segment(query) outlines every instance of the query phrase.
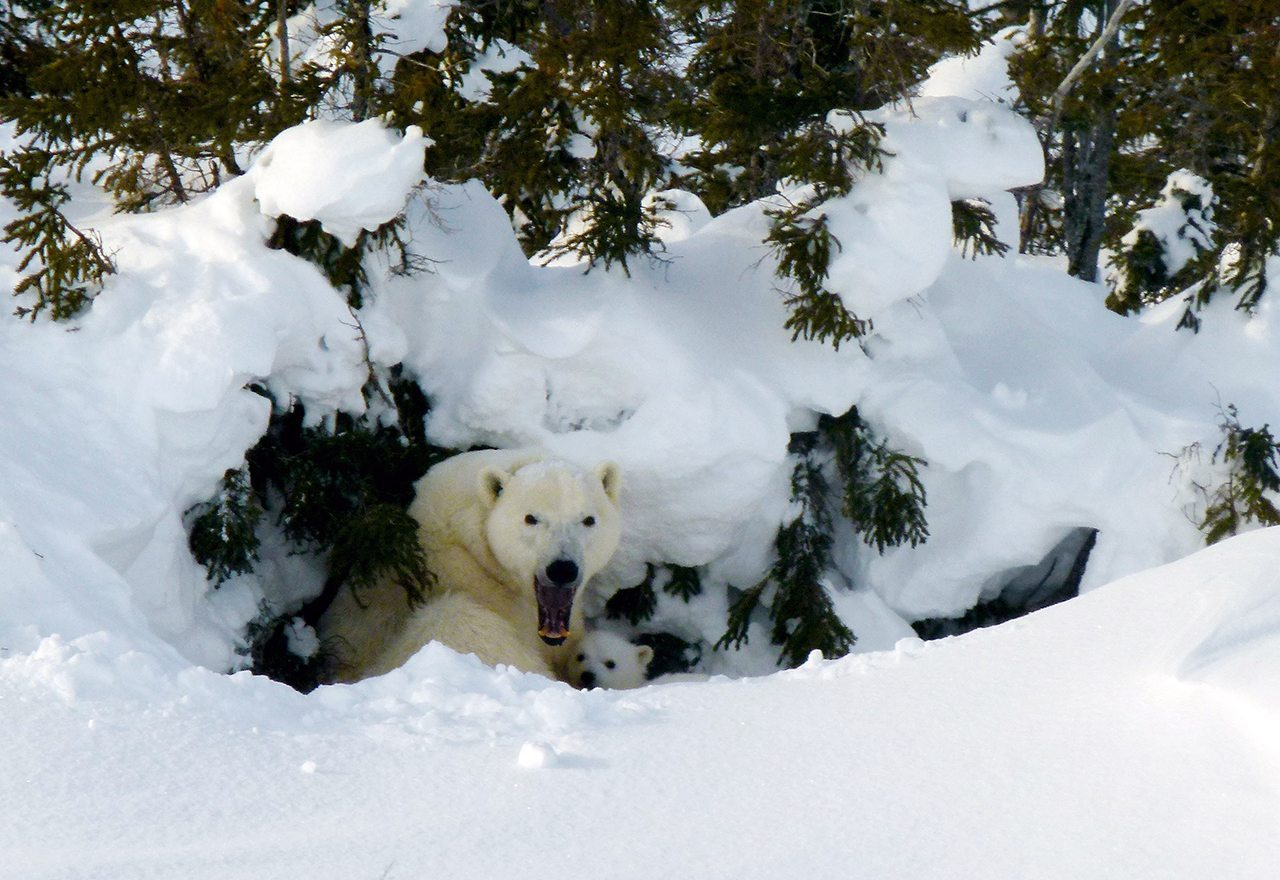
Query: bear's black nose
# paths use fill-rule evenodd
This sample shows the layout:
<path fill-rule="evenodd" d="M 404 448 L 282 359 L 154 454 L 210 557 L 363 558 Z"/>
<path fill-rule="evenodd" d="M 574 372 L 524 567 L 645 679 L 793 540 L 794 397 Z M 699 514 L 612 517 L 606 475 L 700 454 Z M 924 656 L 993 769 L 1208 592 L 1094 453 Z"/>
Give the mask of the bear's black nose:
<path fill-rule="evenodd" d="M 596 676 L 594 672 L 588 670 L 583 672 L 580 677 L 581 686 L 585 688 L 590 688 L 594 687 L 596 680 Z"/>
<path fill-rule="evenodd" d="M 557 559 L 546 567 L 546 576 L 552 583 L 558 586 L 568 585 L 577 581 L 579 574 L 578 566 L 573 561 L 566 559 Z"/>

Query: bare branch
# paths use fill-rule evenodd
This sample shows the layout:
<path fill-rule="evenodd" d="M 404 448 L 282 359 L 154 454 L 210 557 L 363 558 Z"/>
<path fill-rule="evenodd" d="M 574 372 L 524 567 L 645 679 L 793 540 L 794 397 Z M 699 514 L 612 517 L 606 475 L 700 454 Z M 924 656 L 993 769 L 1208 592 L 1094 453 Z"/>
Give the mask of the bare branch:
<path fill-rule="evenodd" d="M 1047 131 L 1051 132 L 1057 129 L 1066 98 L 1077 80 L 1103 50 L 1107 43 L 1113 39 L 1119 28 L 1122 19 L 1135 0 L 1120 0 L 1097 39 L 1071 69 L 1054 91 L 1052 103 L 1053 111 Z"/>

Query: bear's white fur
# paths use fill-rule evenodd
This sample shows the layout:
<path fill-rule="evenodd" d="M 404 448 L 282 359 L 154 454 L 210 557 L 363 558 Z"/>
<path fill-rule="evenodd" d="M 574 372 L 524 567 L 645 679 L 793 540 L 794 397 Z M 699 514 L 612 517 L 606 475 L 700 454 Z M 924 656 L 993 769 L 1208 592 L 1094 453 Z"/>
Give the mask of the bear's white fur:
<path fill-rule="evenodd" d="M 320 637 L 337 661 L 335 681 L 352 682 L 398 668 L 429 641 L 438 641 L 462 653 L 473 653 L 490 666 L 500 664 L 567 680 L 568 658 L 583 633 L 581 590 L 615 553 L 621 532 L 618 469 L 606 462 L 590 473 L 536 450 L 486 450 L 459 454 L 436 465 L 416 484 L 416 497 L 408 511 L 419 524 L 419 537 L 435 580 L 424 605 L 410 609 L 404 589 L 389 580 L 357 596 L 343 588 L 320 621 Z"/>
<path fill-rule="evenodd" d="M 624 638 L 608 631 L 597 630 L 586 633 L 579 641 L 568 666 L 568 682 L 576 687 L 587 688 L 632 689 L 647 684 L 647 669 L 654 656 L 652 646 L 636 645 Z"/>

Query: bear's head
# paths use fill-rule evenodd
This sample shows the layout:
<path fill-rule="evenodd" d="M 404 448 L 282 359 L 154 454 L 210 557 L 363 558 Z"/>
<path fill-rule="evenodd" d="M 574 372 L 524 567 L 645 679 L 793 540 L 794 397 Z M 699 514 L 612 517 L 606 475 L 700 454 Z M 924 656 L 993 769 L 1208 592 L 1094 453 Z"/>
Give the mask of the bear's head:
<path fill-rule="evenodd" d="M 648 667 L 654 656 L 653 648 L 646 645 L 635 645 L 619 635 L 603 631 L 592 631 L 582 638 L 569 662 L 569 683 L 576 687 L 621 689 L 638 688 L 646 683 Z"/>
<path fill-rule="evenodd" d="M 485 534 L 491 553 L 515 584 L 527 585 L 536 600 L 538 634 L 547 645 L 560 646 L 569 636 L 573 605 L 581 588 L 608 563 L 618 546 L 621 530 L 621 515 L 618 507 L 619 475 L 617 466 L 610 461 L 587 473 L 559 460 L 538 460 L 508 471 L 489 467 L 481 472 L 479 492 L 487 511 Z"/>

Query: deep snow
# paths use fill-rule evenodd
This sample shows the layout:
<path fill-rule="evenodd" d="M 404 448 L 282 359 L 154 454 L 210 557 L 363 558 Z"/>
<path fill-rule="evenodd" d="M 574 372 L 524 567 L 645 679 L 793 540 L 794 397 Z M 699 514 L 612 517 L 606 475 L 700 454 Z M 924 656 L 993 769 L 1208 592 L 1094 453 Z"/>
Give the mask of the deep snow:
<path fill-rule="evenodd" d="M 432 647 L 386 678 L 302 696 L 264 679 L 192 669 L 131 699 L 53 646 L 0 667 L 0 696 L 7 769 L 0 779 L 8 819 L 0 828 L 7 876 L 35 880 L 62 878 L 488 878 L 547 872 L 568 878 L 848 876 L 883 878 L 1269 878 L 1280 855 L 1280 694 L 1276 687 L 1280 529 L 1242 537 L 1001 627 L 932 643 L 904 640 L 892 651 L 852 656 L 762 678 L 583 693 L 531 676 L 485 670 L 472 660 Z"/>

